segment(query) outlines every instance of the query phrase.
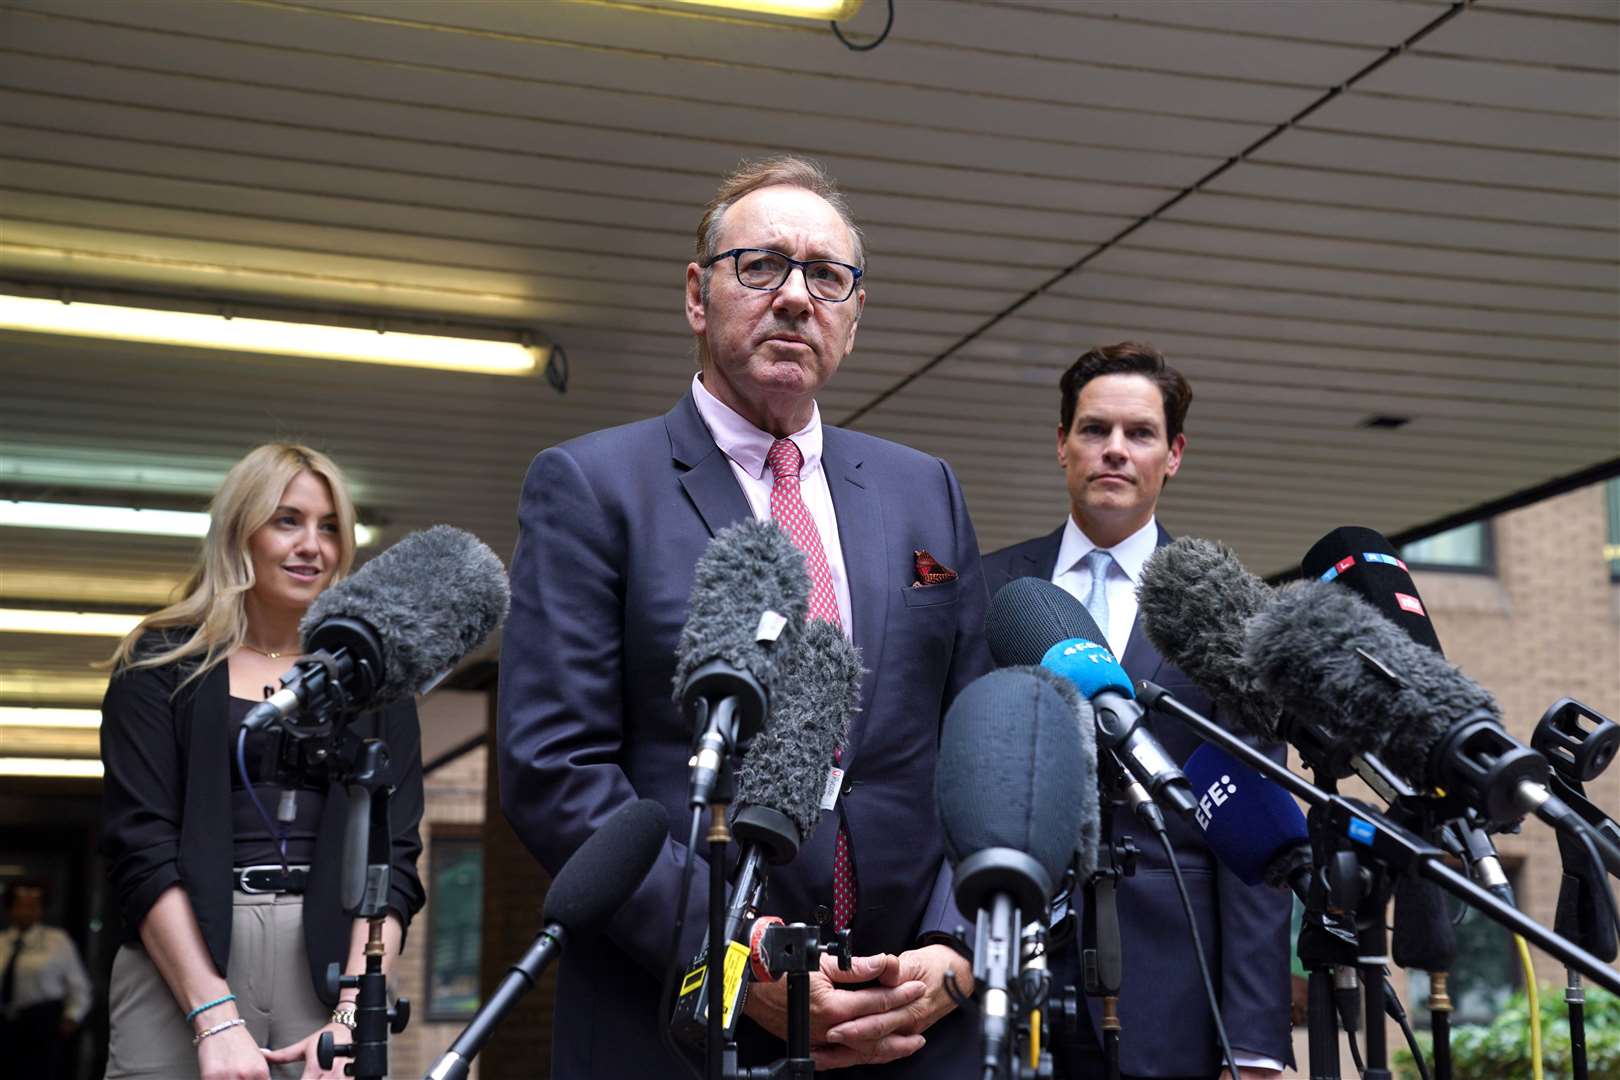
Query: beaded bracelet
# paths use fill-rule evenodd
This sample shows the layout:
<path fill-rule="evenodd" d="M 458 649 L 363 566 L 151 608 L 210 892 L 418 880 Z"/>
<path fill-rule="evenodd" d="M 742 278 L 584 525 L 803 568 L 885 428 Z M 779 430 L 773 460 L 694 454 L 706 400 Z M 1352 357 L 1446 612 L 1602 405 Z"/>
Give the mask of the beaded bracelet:
<path fill-rule="evenodd" d="M 188 1024 L 200 1014 L 213 1008 L 236 1000 L 236 995 L 228 994 L 212 1001 L 199 1005 L 186 1014 L 185 1020 Z"/>
<path fill-rule="evenodd" d="M 245 1019 L 239 1017 L 220 1023 L 193 1036 L 193 1045 L 197 1046 L 205 1039 L 212 1036 L 237 1026 L 245 1025 Z"/>

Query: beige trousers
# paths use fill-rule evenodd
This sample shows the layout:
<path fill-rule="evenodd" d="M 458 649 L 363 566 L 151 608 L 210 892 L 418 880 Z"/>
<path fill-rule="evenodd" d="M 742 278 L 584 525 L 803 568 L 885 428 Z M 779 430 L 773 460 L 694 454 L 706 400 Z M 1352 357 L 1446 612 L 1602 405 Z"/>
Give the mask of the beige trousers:
<path fill-rule="evenodd" d="M 238 1012 L 258 1045 L 277 1049 L 300 1040 L 327 1024 L 331 1012 L 314 993 L 304 940 L 301 895 L 234 894 L 228 981 Z M 125 945 L 116 956 L 110 984 L 110 1045 L 106 1080 L 191 1080 L 200 1076 L 192 1025 L 185 1023 L 184 1012 L 144 951 Z M 302 1063 L 272 1067 L 272 1076 L 294 1080 L 303 1074 Z"/>

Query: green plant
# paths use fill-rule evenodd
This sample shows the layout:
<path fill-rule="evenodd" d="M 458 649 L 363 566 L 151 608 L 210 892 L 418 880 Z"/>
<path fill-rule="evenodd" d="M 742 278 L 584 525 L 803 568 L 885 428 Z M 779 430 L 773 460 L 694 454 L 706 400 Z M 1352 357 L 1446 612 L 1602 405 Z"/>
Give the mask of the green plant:
<path fill-rule="evenodd" d="M 1527 1080 L 1531 1077 L 1529 1037 L 1529 1013 L 1527 996 L 1521 989 L 1511 997 L 1501 1013 L 1488 1025 L 1459 1025 L 1452 1030 L 1453 1080 Z M 1590 985 L 1585 988 L 1585 1028 L 1589 1080 L 1620 1080 L 1620 996 Z M 1549 1080 L 1561 1080 L 1572 1075 L 1569 1023 L 1561 986 L 1543 986 L 1539 992 L 1544 1076 Z M 1393 1064 L 1401 1080 L 1418 1080 L 1419 1075 L 1409 1051 L 1403 1047 L 1393 1052 Z M 1417 1039 L 1427 1062 L 1433 1063 L 1431 1036 L 1421 1031 Z"/>

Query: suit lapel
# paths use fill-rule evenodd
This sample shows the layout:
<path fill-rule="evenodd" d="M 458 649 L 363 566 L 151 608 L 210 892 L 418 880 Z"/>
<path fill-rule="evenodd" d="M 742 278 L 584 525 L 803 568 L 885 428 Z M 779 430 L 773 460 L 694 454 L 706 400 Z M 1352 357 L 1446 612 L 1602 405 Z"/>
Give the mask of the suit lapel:
<path fill-rule="evenodd" d="M 1146 635 L 1139 612 L 1133 623 L 1127 643 L 1124 662 L 1134 679 L 1156 681 L 1165 662 L 1164 658 L 1157 648 Z M 1168 545 L 1172 538 L 1161 524 L 1158 528 L 1156 548 Z"/>
<path fill-rule="evenodd" d="M 1029 568 L 1019 576 L 1034 576 L 1050 581 L 1056 569 L 1056 564 L 1067 522 L 1052 533 L 1031 545 L 1024 554 Z"/>
<path fill-rule="evenodd" d="M 718 448 L 702 420 L 689 392 L 665 417 L 670 441 L 672 458 L 678 471 L 678 479 L 702 518 L 711 536 L 729 525 L 752 515 L 746 498 L 733 473 L 728 458 Z"/>
<path fill-rule="evenodd" d="M 863 461 L 855 457 L 841 430 L 824 425 L 822 466 L 825 471 L 837 520 L 839 540 L 850 590 L 852 617 L 851 639 L 861 652 L 863 666 L 870 674 L 881 670 L 890 584 L 886 577 L 886 547 L 882 511 L 877 494 L 863 472 Z M 846 770 L 854 759 L 863 722 L 870 714 L 877 679 L 868 677 L 863 680 L 860 710 L 852 720 L 849 743 L 842 762 Z"/>

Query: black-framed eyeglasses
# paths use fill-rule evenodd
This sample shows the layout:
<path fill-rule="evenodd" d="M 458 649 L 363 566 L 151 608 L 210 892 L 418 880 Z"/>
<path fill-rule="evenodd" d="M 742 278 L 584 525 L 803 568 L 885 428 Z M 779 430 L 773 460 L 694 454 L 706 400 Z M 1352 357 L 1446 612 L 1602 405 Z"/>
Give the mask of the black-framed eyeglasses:
<path fill-rule="evenodd" d="M 801 268 L 807 291 L 817 299 L 829 302 L 843 302 L 851 297 L 864 271 L 856 266 L 830 260 L 800 261 L 770 249 L 736 248 L 715 255 L 701 265 L 706 270 L 725 258 L 733 258 L 737 281 L 745 287 L 761 291 L 773 291 L 783 286 L 794 268 Z"/>

